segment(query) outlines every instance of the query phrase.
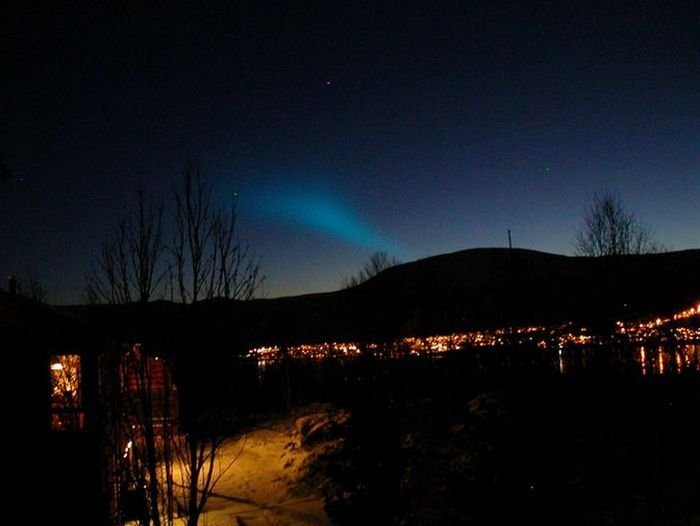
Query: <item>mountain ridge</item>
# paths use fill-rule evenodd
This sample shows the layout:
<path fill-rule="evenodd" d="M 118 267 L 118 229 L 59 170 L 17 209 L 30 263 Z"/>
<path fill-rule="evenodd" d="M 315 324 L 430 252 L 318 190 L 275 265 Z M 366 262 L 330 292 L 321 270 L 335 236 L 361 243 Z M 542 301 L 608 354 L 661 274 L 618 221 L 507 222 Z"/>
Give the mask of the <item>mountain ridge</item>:
<path fill-rule="evenodd" d="M 474 248 L 433 256 L 391 267 L 355 287 L 329 292 L 250 301 L 243 309 L 250 328 L 258 327 L 268 334 L 251 335 L 254 340 L 277 339 L 275 335 L 295 341 L 305 339 L 378 338 L 451 332 L 490 327 L 556 323 L 574 321 L 596 325 L 610 324 L 616 320 L 648 316 L 694 304 L 700 297 L 700 248 L 654 254 L 597 257 L 569 256 L 518 248 Z"/>
<path fill-rule="evenodd" d="M 20 297 L 14 301 L 5 293 L 0 294 L 1 315 L 9 325 L 21 326 L 17 316 L 32 328 L 39 318 L 52 331 L 72 327 L 75 333 L 111 334 L 142 339 L 149 336 L 159 342 L 164 334 L 171 343 L 185 337 L 214 348 L 246 348 L 263 345 L 288 345 L 337 341 L 380 342 L 406 336 L 423 336 L 504 327 L 557 324 L 575 322 L 603 331 L 611 329 L 615 321 L 642 319 L 670 313 L 697 305 L 700 298 L 700 249 L 651 254 L 592 258 L 554 254 L 526 249 L 478 248 L 437 255 L 391 267 L 355 287 L 320 293 L 245 301 L 211 299 L 189 305 L 160 301 L 144 304 L 55 307 L 34 305 Z"/>

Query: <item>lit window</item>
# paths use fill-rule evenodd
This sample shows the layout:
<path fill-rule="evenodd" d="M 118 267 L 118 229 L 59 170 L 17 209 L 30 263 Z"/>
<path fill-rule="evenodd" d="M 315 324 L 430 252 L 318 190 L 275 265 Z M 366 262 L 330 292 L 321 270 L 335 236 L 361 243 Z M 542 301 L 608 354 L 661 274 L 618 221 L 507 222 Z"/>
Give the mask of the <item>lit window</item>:
<path fill-rule="evenodd" d="M 80 355 L 76 354 L 65 354 L 50 356 L 51 402 L 51 429 L 58 431 L 75 431 L 83 429 L 84 421 L 84 413 L 82 409 L 80 365 Z"/>

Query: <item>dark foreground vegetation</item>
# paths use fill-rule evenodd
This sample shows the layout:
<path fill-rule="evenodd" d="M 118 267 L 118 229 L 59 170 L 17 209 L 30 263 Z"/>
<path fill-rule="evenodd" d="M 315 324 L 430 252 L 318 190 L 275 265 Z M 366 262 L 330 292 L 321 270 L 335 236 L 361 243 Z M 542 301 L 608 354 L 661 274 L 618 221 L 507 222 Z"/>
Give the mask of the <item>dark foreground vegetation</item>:
<path fill-rule="evenodd" d="M 687 525 L 700 523 L 700 460 L 695 450 L 700 442 L 700 378 L 696 374 L 644 377 L 601 364 L 578 374 L 557 374 L 536 351 L 492 352 L 489 357 L 452 356 L 437 360 L 409 360 L 345 364 L 296 364 L 297 370 L 267 370 L 268 389 L 278 382 L 280 396 L 286 391 L 298 404 L 322 397 L 347 410 L 351 417 L 326 430 L 338 440 L 316 458 L 312 471 L 324 487 L 328 517 L 336 524 L 394 524 Z"/>

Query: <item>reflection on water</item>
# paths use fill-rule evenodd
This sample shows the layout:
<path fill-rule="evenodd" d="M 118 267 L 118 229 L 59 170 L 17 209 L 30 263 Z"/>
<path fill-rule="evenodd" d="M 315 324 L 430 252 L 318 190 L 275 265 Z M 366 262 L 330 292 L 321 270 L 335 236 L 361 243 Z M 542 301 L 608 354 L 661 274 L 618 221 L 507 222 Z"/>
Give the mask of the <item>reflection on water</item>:
<path fill-rule="evenodd" d="M 560 346 L 558 349 L 559 372 L 563 374 L 565 369 L 565 363 L 563 355 L 563 348 Z"/>
<path fill-rule="evenodd" d="M 547 370 L 559 375 L 569 375 L 593 373 L 651 376 L 674 375 L 700 372 L 700 344 L 680 343 L 672 344 L 650 345 L 603 345 L 568 347 L 559 345 L 556 349 L 536 350 L 470 350 L 436 354 L 419 358 L 424 360 L 441 361 L 449 356 L 462 360 L 460 367 L 466 366 L 468 370 L 486 374 L 500 370 L 528 368 L 532 369 Z M 265 384 L 268 373 L 278 371 L 283 361 L 260 357 L 253 361 L 256 366 L 256 381 L 259 386 Z M 339 366 L 350 364 L 354 360 L 346 361 L 328 355 L 325 363 L 332 362 Z M 322 360 L 306 359 L 297 360 L 298 365 L 323 364 Z M 416 358 L 409 355 L 398 358 L 389 358 L 390 361 Z"/>
<path fill-rule="evenodd" d="M 650 375 L 666 375 L 700 371 L 700 344 L 679 344 L 675 345 L 662 345 L 613 348 L 607 347 L 558 349 L 556 359 L 558 369 L 561 374 L 580 372 L 593 369 L 637 373 L 645 376 Z"/>
<path fill-rule="evenodd" d="M 687 344 L 675 348 L 662 346 L 657 346 L 656 359 L 656 370 L 660 375 L 666 372 L 681 373 L 685 371 L 700 371 L 700 363 L 699 359 L 700 349 L 700 345 L 696 344 Z"/>

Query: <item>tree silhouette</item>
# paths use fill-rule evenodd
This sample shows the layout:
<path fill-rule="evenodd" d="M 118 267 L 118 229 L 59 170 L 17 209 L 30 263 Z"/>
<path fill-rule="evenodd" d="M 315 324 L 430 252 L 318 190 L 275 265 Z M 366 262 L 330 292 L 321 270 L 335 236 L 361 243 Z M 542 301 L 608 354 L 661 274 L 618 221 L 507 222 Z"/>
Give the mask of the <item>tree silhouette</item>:
<path fill-rule="evenodd" d="M 589 200 L 587 204 L 582 227 L 576 234 L 574 242 L 574 248 L 576 255 L 585 256 L 601 256 L 652 253 L 660 251 L 660 247 L 653 238 L 653 232 L 651 228 L 639 220 L 637 216 L 626 207 L 618 192 L 607 190 L 600 192 L 596 192 Z"/>
<path fill-rule="evenodd" d="M 133 459 L 129 467 L 141 512 L 153 525 L 172 524 L 176 509 L 185 516 L 187 526 L 196 526 L 216 483 L 223 473 L 219 461 L 221 444 L 227 431 L 226 418 L 213 412 L 207 403 L 193 403 L 191 386 L 197 384 L 199 374 L 207 374 L 207 368 L 186 367 L 195 353 L 200 361 L 203 349 L 190 346 L 168 359 L 153 355 L 151 348 L 133 342 L 125 353 L 120 347 L 115 350 L 111 367 L 107 358 L 102 360 L 106 375 L 112 368 L 122 372 L 103 382 L 103 387 L 121 393 L 121 405 L 106 413 L 105 428 L 111 436 L 106 445 L 115 460 L 123 457 L 126 442 L 129 458 Z M 199 309 L 198 300 L 221 297 L 244 300 L 252 298 L 263 282 L 259 261 L 237 234 L 237 209 L 234 202 L 229 210 L 215 205 L 212 188 L 192 163 L 187 163 L 180 180 L 173 188 L 175 207 L 169 222 L 164 221 L 164 204 L 149 197 L 141 187 L 137 193 L 137 204 L 133 213 L 120 221 L 113 237 L 103 243 L 96 267 L 86 278 L 86 292 L 90 301 L 96 303 L 146 303 L 159 295 L 190 305 L 192 314 Z M 171 387 L 178 393 L 177 405 L 167 396 L 155 397 L 153 367 L 158 367 L 163 379 L 177 379 L 177 390 L 168 383 L 165 393 L 170 393 Z M 114 481 L 125 480 L 121 471 L 112 477 Z M 182 474 L 178 484 L 173 477 L 175 472 Z M 166 224 L 172 227 L 169 235 L 163 232 Z M 179 496 L 173 494 L 177 485 Z M 163 422 L 160 428 L 154 422 Z"/>
<path fill-rule="evenodd" d="M 103 242 L 97 261 L 97 267 L 86 276 L 85 292 L 90 303 L 128 303 L 132 301 L 147 302 L 157 295 L 161 288 L 165 274 L 163 257 L 165 252 L 162 236 L 163 203 L 148 196 L 144 187 L 140 186 L 137 191 L 137 199 L 135 213 L 122 218 L 113 237 Z"/>
<path fill-rule="evenodd" d="M 31 269 L 28 269 L 26 273 L 26 277 L 21 277 L 16 280 L 16 288 L 17 294 L 27 298 L 38 303 L 47 303 L 47 290 L 41 281 Z"/>
<path fill-rule="evenodd" d="M 260 288 L 265 277 L 260 273 L 260 261 L 252 252 L 249 245 L 237 236 L 238 210 L 234 201 L 229 210 L 215 206 L 211 187 L 204 179 L 200 170 L 188 161 L 184 170 L 180 185 L 174 189 L 176 206 L 174 215 L 175 225 L 170 250 L 173 260 L 171 264 L 170 287 L 172 298 L 176 297 L 183 303 L 192 303 L 205 298 L 222 297 L 243 300 L 251 299 Z"/>
<path fill-rule="evenodd" d="M 187 163 L 180 183 L 174 187 L 175 208 L 170 221 L 164 221 L 164 202 L 148 195 L 143 187 L 138 187 L 135 211 L 120 220 L 113 236 L 103 242 L 94 269 L 86 275 L 85 292 L 90 303 L 111 303 L 122 304 L 134 301 L 147 302 L 155 298 L 167 296 L 182 303 L 194 303 L 202 299 L 221 297 L 243 300 L 251 299 L 260 289 L 264 280 L 259 261 L 248 244 L 238 237 L 238 212 L 235 201 L 228 209 L 215 206 L 211 187 L 193 163 Z M 174 229 L 168 236 L 164 228 L 167 223 Z M 171 242 L 166 244 L 166 235 Z"/>
<path fill-rule="evenodd" d="M 384 251 L 377 251 L 368 260 L 357 274 L 344 279 L 343 286 L 346 288 L 354 287 L 368 280 L 383 271 L 391 267 L 401 264 L 401 261 L 392 256 L 390 256 Z"/>

